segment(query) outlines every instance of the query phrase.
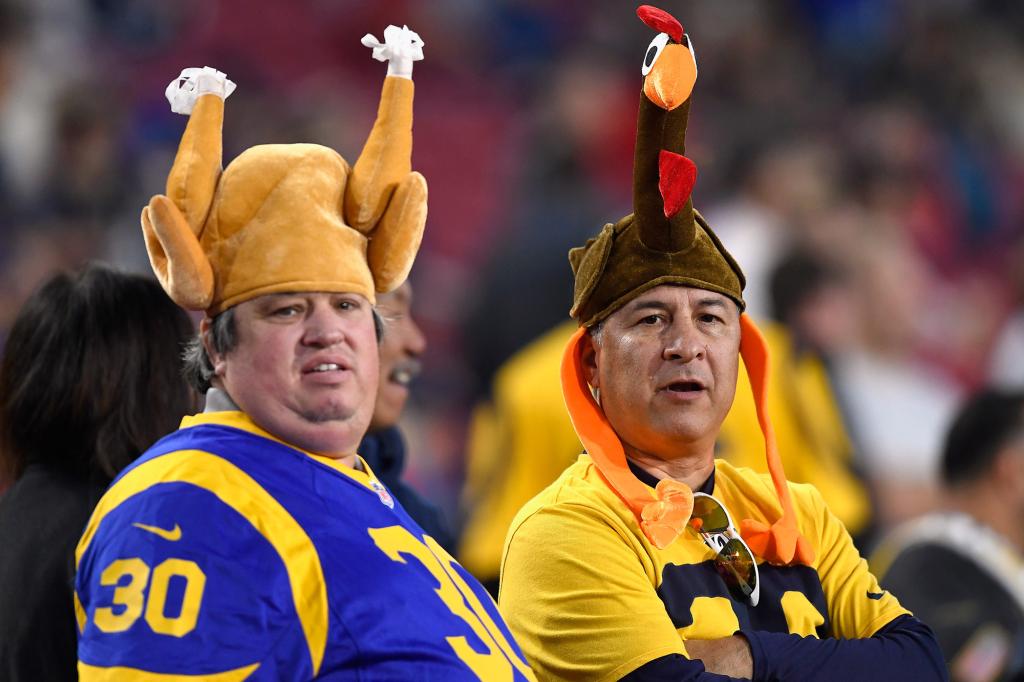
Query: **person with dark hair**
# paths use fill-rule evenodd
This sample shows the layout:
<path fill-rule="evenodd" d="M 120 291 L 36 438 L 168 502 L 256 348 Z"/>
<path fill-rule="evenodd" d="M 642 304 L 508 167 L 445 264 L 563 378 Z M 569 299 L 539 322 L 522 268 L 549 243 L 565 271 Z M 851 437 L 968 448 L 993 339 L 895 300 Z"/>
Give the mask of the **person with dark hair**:
<path fill-rule="evenodd" d="M 393 292 L 378 295 L 376 309 L 382 319 L 383 327 L 379 345 L 380 373 L 378 390 L 373 414 L 367 432 L 356 450 L 417 524 L 450 553 L 454 553 L 454 538 L 441 511 L 422 496 L 401 478 L 406 458 L 406 443 L 398 423 L 409 396 L 409 385 L 420 373 L 420 358 L 426 349 L 426 338 L 412 315 L 413 290 L 411 284 L 407 281 Z"/>
<path fill-rule="evenodd" d="M 94 506 L 111 480 L 157 439 L 174 430 L 182 417 L 193 409 L 196 399 L 181 376 L 180 352 L 192 333 L 191 319 L 170 300 L 154 280 L 92 264 L 80 272 L 56 274 L 25 302 L 6 340 L 0 370 L 0 478 L 14 483 L 0 500 L 0 679 L 10 681 L 75 679 L 76 639 L 72 590 L 74 575 L 74 548 Z"/>
<path fill-rule="evenodd" d="M 770 414 L 781 457 L 790 481 L 813 484 L 823 495 L 831 511 L 842 521 L 860 550 L 870 546 L 874 529 L 872 497 L 863 476 L 856 467 L 854 446 L 830 367 L 832 357 L 852 335 L 850 318 L 853 298 L 840 267 L 804 245 L 786 251 L 769 275 L 771 320 L 762 326 L 770 351 L 772 379 L 769 389 Z M 762 437 L 746 371 L 740 370 L 736 399 L 721 428 L 716 455 L 735 465 L 766 471 L 758 452 Z"/>
<path fill-rule="evenodd" d="M 877 551 L 872 561 L 881 577 L 881 584 L 934 629 L 954 681 L 1024 679 L 1024 525 L 1020 522 L 1024 515 L 1024 393 L 985 389 L 964 403 L 946 436 L 941 465 L 946 510 L 913 520 L 896 529 Z"/>

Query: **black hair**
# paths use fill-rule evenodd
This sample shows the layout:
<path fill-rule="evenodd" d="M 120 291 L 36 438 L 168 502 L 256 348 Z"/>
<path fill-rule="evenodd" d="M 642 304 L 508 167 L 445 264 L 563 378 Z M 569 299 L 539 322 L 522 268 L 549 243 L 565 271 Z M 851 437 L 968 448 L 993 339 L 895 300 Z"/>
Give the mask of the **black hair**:
<path fill-rule="evenodd" d="M 771 274 L 769 283 L 771 308 L 770 312 L 772 319 L 787 324 L 792 324 L 794 315 L 809 298 L 823 287 L 841 279 L 841 273 L 821 258 L 802 248 L 796 248 L 785 255 L 777 264 Z"/>
<path fill-rule="evenodd" d="M 973 396 L 964 404 L 947 433 L 942 460 L 942 477 L 945 485 L 957 485 L 971 482 L 978 479 L 990 469 L 998 453 L 1010 442 L 1017 438 L 1024 439 L 1024 392 L 986 389 Z"/>
<path fill-rule="evenodd" d="M 159 438 L 176 429 L 181 417 L 195 408 L 195 397 L 181 376 L 180 354 L 192 331 L 191 319 L 168 298 L 156 281 L 137 275 L 119 272 L 103 265 L 91 264 L 76 273 L 59 273 L 48 280 L 25 302 L 13 324 L 0 361 L 0 471 L 8 481 L 17 479 L 29 464 L 38 463 L 78 476 L 109 480 Z"/>

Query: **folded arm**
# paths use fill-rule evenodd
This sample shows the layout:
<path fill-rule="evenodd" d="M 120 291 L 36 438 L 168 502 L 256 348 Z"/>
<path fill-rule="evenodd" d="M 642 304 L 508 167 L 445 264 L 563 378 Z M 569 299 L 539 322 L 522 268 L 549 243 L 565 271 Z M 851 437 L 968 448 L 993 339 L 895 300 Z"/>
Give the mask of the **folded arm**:
<path fill-rule="evenodd" d="M 758 631 L 743 631 L 740 636 L 704 642 L 686 642 L 692 661 L 678 655 L 664 656 L 649 662 L 622 679 L 631 682 L 656 682 L 672 680 L 710 680 L 733 679 L 722 675 L 745 677 L 751 674 L 743 665 L 752 660 L 753 680 L 828 680 L 832 682 L 858 681 L 868 679 L 878 682 L 890 680 L 911 681 L 948 680 L 948 675 L 942 655 L 934 636 L 926 625 L 912 616 L 903 615 L 888 624 L 872 637 L 864 639 L 820 639 L 789 634 Z"/>

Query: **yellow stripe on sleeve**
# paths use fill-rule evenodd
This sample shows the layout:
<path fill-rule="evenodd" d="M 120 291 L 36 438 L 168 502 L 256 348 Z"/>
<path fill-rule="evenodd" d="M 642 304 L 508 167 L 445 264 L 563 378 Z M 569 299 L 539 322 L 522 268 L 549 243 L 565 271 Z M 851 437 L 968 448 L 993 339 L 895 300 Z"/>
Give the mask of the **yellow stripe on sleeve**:
<path fill-rule="evenodd" d="M 194 485 L 212 493 L 244 517 L 275 549 L 285 565 L 291 587 L 293 601 L 308 645 L 314 675 L 318 674 L 325 653 L 328 624 L 328 611 L 325 581 L 318 553 L 306 532 L 272 496 L 244 471 L 223 458 L 199 450 L 183 450 L 166 454 L 144 462 L 124 475 L 100 500 L 76 549 L 76 568 L 89 546 L 104 518 L 126 500 L 159 483 L 180 482 Z"/>
<path fill-rule="evenodd" d="M 79 679 L 83 682 L 96 682 L 119 681 L 128 679 L 140 682 L 240 682 L 256 671 L 260 664 L 256 663 L 245 667 L 213 674 L 187 675 L 154 673 L 139 669 L 126 667 L 98 667 L 79 662 L 78 667 Z"/>
<path fill-rule="evenodd" d="M 79 598 L 77 591 L 73 591 L 74 608 L 79 634 L 80 634 L 84 631 L 87 620 L 87 616 Z"/>

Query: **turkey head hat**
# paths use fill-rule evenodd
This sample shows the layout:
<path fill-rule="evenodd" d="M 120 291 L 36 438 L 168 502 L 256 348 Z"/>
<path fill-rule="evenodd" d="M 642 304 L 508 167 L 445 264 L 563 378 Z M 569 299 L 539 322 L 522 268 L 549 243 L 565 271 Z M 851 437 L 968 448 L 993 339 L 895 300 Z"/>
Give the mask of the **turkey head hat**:
<path fill-rule="evenodd" d="M 644 78 L 639 107 L 633 174 L 633 213 L 603 228 L 597 237 L 568 252 L 575 279 L 574 301 L 570 313 L 581 325 L 567 346 L 562 363 L 562 389 L 576 432 L 607 482 L 633 512 L 648 539 L 659 549 L 669 545 L 683 533 L 692 511 L 692 492 L 686 485 L 669 479 L 661 480 L 653 493 L 629 471 L 621 441 L 598 405 L 584 377 L 582 362 L 583 338 L 587 331 L 641 293 L 663 284 L 674 284 L 714 291 L 731 298 L 739 307 L 742 338 L 740 352 L 750 376 L 758 417 L 765 438 L 767 463 L 780 504 L 781 515 L 771 526 L 752 518 L 741 521 L 741 533 L 756 555 L 777 564 L 810 563 L 815 553 L 807 540 L 800 535 L 765 404 L 769 365 L 765 340 L 746 313 L 742 292 L 746 282 L 740 267 L 693 205 L 691 196 L 698 172 L 694 163 L 685 156 L 685 135 L 697 68 L 693 47 L 680 22 L 663 10 L 644 5 L 636 11 L 642 22 L 658 33 L 648 47 L 641 71 Z"/>
<path fill-rule="evenodd" d="M 368 36 L 362 42 L 374 48 L 374 58 L 390 61 L 375 123 L 354 167 L 332 149 L 314 144 L 261 144 L 245 151 L 222 170 L 222 128 L 225 99 L 235 87 L 223 74 L 211 68 L 187 69 L 167 87 L 167 95 L 175 112 L 191 114 L 166 184 L 166 193 L 153 197 L 140 216 L 148 253 L 158 279 L 171 298 L 185 309 L 204 310 L 210 318 L 233 306 L 265 294 L 304 291 L 358 293 L 374 304 L 375 293 L 393 290 L 405 280 L 419 247 L 426 218 L 427 187 L 423 176 L 411 170 L 413 83 L 411 79 L 412 62 L 422 58 L 422 42 L 414 32 L 391 26 L 385 33 L 385 45 Z"/>

